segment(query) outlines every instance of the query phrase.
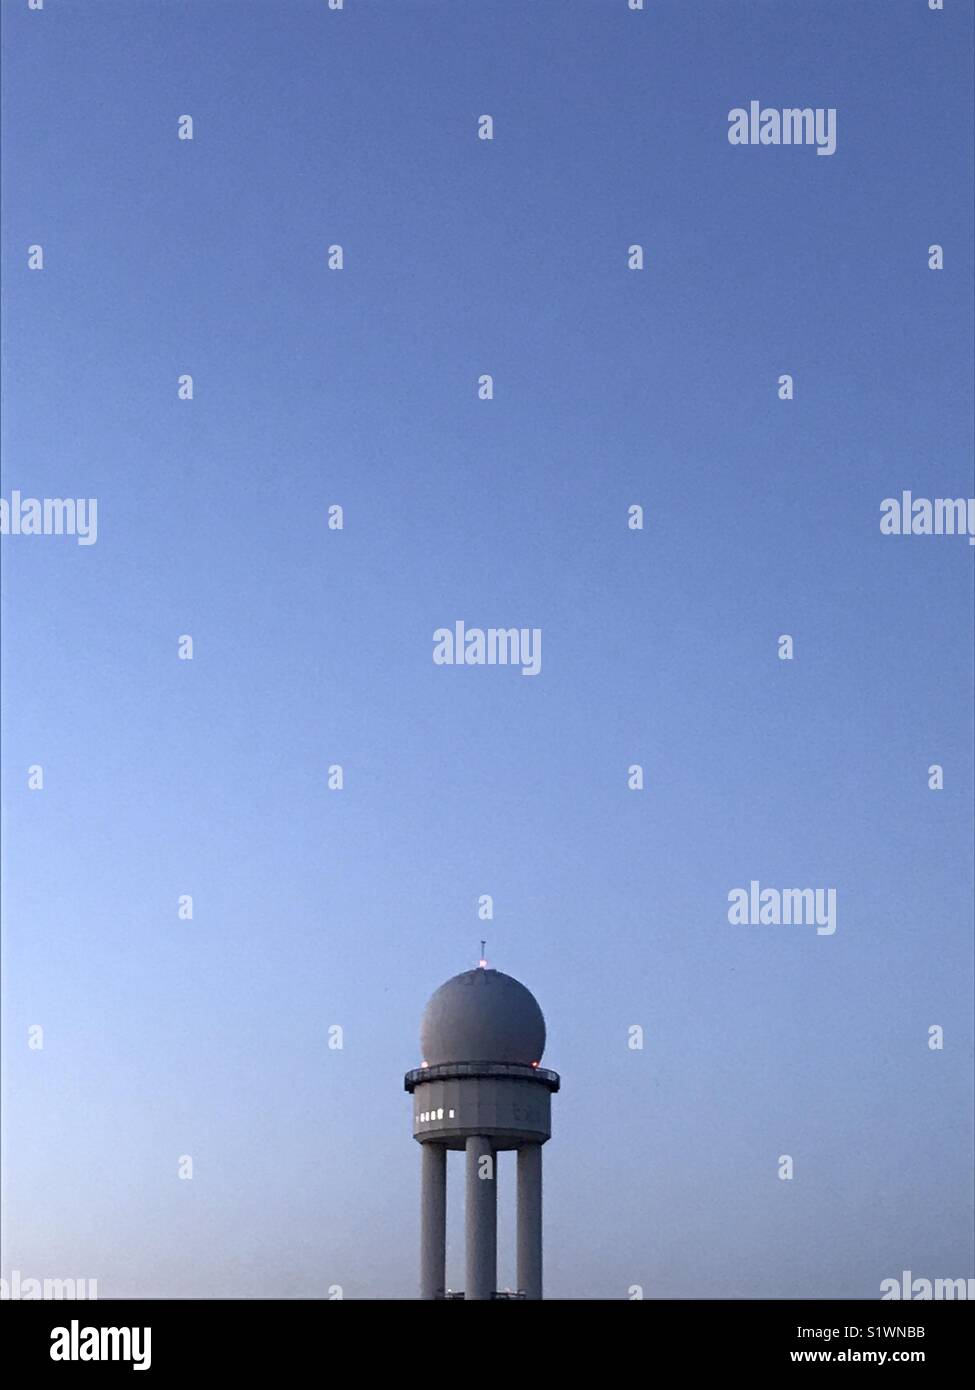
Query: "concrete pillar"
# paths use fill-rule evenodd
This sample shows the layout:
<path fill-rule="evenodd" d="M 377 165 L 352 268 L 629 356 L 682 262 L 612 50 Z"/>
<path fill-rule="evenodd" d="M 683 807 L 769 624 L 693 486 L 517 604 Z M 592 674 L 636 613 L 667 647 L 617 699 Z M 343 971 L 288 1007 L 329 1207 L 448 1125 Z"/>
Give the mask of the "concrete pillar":
<path fill-rule="evenodd" d="M 517 1274 L 518 1288 L 530 1300 L 542 1299 L 542 1146 L 538 1142 L 521 1145 L 517 1152 Z"/>
<path fill-rule="evenodd" d="M 497 1288 L 497 1186 L 496 1157 L 490 1140 L 482 1136 L 471 1135 L 466 1139 L 466 1189 L 465 1200 L 466 1272 L 465 1299 L 489 1299 Z M 480 1176 L 485 1171 L 489 1176 Z"/>
<path fill-rule="evenodd" d="M 433 1142 L 426 1142 L 421 1145 L 422 1161 L 421 1178 L 421 1299 L 432 1300 L 445 1290 L 446 1240 L 446 1146 Z"/>

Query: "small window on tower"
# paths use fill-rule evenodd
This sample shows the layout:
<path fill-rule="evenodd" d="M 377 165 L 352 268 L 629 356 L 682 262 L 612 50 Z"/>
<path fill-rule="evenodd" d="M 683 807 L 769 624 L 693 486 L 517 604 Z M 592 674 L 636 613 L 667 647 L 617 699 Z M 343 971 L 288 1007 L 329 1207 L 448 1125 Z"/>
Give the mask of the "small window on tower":
<path fill-rule="evenodd" d="M 444 1116 L 444 1112 L 442 1108 L 437 1110 L 437 1119 L 442 1120 Z"/>
<path fill-rule="evenodd" d="M 448 1113 L 449 1118 L 453 1119 L 455 1116 L 455 1111 L 451 1108 Z"/>

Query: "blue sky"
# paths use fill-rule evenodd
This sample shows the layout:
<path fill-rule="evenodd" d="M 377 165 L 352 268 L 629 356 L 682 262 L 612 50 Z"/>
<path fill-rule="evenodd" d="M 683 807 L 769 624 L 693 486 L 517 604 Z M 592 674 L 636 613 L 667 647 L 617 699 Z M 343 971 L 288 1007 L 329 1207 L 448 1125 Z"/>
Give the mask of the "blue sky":
<path fill-rule="evenodd" d="M 563 1074 L 546 1161 L 546 1294 L 573 1297 L 867 1297 L 905 1268 L 928 1278 L 972 1275 L 972 561 L 964 537 L 881 537 L 883 498 L 972 496 L 972 5 L 904 0 L 819 3 L 556 0 L 350 0 L 336 13 L 321 0 L 48 0 L 41 12 L 4 0 L 4 495 L 98 497 L 98 540 L 4 536 L 4 1275 L 97 1278 L 101 1296 L 415 1296 L 420 1162 L 401 1074 L 419 1061 L 417 1031 L 426 996 L 479 953 L 535 991 L 549 1024 L 545 1062 Z M 542 628 L 542 672 L 432 664 L 433 630 L 456 622 Z M 754 99 L 769 107 L 836 107 L 837 149 L 730 146 L 727 112 Z M 837 930 L 729 924 L 727 893 L 750 883 L 837 889 Z M 512 1284 L 513 1173 L 501 1166 L 501 1285 Z M 448 1281 L 461 1284 L 460 1172 L 451 1175 Z M 478 895 L 493 895 L 495 920 L 478 922 Z M 928 270 L 929 244 L 945 246 L 945 270 Z M 631 763 L 644 765 L 645 790 L 626 788 Z M 179 635 L 193 635 L 194 661 L 177 660 Z M 631 243 L 645 247 L 645 269 L 626 268 Z M 795 660 L 778 660 L 779 635 L 794 636 Z"/>

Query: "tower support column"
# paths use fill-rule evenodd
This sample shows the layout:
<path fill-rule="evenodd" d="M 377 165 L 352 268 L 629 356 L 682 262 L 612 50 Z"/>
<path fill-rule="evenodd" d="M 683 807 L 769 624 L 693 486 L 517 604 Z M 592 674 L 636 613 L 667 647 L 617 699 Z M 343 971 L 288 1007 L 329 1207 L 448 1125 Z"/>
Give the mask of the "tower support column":
<path fill-rule="evenodd" d="M 466 1278 L 465 1299 L 490 1299 L 497 1288 L 497 1188 L 496 1155 L 490 1140 L 483 1136 L 471 1135 L 466 1138 L 466 1187 L 465 1200 Z"/>
<path fill-rule="evenodd" d="M 426 1142 L 421 1145 L 421 1299 L 431 1300 L 444 1292 L 446 1260 L 446 1166 L 447 1150 L 444 1144 L 433 1142 Z"/>
<path fill-rule="evenodd" d="M 517 1272 L 518 1288 L 530 1300 L 542 1299 L 542 1147 L 540 1143 L 526 1143 L 517 1150 Z"/>

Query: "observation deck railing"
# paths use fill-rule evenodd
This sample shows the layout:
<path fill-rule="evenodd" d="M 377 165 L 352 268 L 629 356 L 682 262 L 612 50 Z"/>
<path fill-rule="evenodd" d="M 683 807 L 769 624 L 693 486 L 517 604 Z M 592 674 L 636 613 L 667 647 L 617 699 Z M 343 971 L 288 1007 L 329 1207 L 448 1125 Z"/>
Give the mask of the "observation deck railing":
<path fill-rule="evenodd" d="M 508 1077 L 533 1081 L 543 1084 L 553 1093 L 560 1089 L 560 1077 L 555 1071 L 530 1064 L 500 1062 L 464 1062 L 460 1063 L 445 1063 L 415 1068 L 407 1072 L 404 1079 L 404 1089 L 411 1094 L 417 1085 L 431 1081 L 475 1077 Z"/>

